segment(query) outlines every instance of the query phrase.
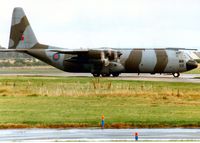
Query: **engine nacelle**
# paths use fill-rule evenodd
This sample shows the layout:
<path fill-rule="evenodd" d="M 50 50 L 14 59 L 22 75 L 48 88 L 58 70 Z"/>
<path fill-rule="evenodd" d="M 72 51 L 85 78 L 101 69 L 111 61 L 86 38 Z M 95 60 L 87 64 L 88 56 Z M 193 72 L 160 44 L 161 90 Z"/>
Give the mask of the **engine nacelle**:
<path fill-rule="evenodd" d="M 110 60 L 114 60 L 120 57 L 121 56 L 121 52 L 113 50 L 90 50 L 88 53 L 88 57 L 92 59 L 97 59 L 108 58 Z"/>
<path fill-rule="evenodd" d="M 101 63 L 105 66 L 107 66 L 111 63 L 109 62 L 115 62 L 119 61 L 119 59 L 121 55 L 122 54 L 118 51 L 112 50 L 91 50 L 87 53 L 89 54 L 87 55 L 91 62 L 92 62 L 92 61 Z"/>
<path fill-rule="evenodd" d="M 109 65 L 109 72 L 112 73 L 119 73 L 124 72 L 125 68 L 124 67 L 121 63 L 115 62 L 110 62 Z"/>
<path fill-rule="evenodd" d="M 88 53 L 87 56 L 88 58 L 90 58 L 90 59 L 101 59 L 102 57 L 103 56 L 106 55 L 103 53 L 103 51 L 100 51 L 100 50 L 89 50 L 89 52 Z M 103 54 L 104 54 L 104 55 Z"/>

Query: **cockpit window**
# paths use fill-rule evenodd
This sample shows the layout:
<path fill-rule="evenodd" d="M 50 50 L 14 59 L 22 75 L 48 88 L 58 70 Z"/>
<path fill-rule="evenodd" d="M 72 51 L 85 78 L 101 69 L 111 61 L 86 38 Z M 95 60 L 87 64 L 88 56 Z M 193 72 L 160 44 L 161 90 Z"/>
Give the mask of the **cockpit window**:
<path fill-rule="evenodd" d="M 179 60 L 179 63 L 184 63 L 184 60 Z"/>

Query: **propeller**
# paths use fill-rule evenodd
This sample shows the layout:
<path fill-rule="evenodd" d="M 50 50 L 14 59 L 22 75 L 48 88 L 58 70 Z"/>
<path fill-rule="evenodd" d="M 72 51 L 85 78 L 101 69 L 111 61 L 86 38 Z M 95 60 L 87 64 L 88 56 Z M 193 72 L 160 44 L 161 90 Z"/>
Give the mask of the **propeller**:
<path fill-rule="evenodd" d="M 109 58 L 104 51 L 101 51 L 101 60 L 104 65 L 104 66 L 108 66 L 110 62 L 109 59 Z"/>
<path fill-rule="evenodd" d="M 119 62 L 120 60 L 120 56 L 122 55 L 121 52 L 109 49 L 110 50 L 107 50 L 101 51 L 101 60 L 104 64 L 104 66 L 108 66 L 111 60 L 113 63 L 113 61 L 115 62 Z"/>
<path fill-rule="evenodd" d="M 109 62 L 118 62 L 119 64 L 120 60 L 120 56 L 122 55 L 121 52 L 115 50 L 109 49 L 104 49 L 102 50 L 90 50 L 88 53 L 88 57 L 92 60 L 90 61 L 96 62 L 100 62 L 104 65 L 102 66 L 107 66 L 111 63 Z"/>

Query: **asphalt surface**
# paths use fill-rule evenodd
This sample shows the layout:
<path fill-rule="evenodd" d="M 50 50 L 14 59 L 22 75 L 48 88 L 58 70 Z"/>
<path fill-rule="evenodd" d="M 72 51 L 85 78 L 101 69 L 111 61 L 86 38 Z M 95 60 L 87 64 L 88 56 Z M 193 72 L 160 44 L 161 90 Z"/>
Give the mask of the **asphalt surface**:
<path fill-rule="evenodd" d="M 165 74 L 159 75 L 161 74 L 150 75 L 152 74 L 146 74 L 144 73 L 139 75 L 134 73 L 126 74 L 128 73 L 124 73 L 117 77 L 109 77 L 109 79 L 113 79 L 128 80 L 134 80 L 151 81 L 157 81 L 174 82 L 183 82 L 196 83 L 200 83 L 200 79 L 200 74 L 181 74 L 179 78 L 176 78 L 171 75 Z M 1 73 L 0 76 L 52 76 L 75 77 L 91 77 L 93 76 L 89 73 L 70 73 L 66 72 L 52 73 L 48 72 L 46 73 L 33 73 L 35 74 L 25 73 L 21 74 L 17 73 L 12 73 L 4 74 L 6 73 Z M 108 78 L 106 77 L 101 77 L 104 78 Z M 199 77 L 199 78 L 195 78 L 198 77 Z"/>
<path fill-rule="evenodd" d="M 173 77 L 172 75 L 162 74 L 163 75 L 155 74 L 157 75 L 144 74 L 138 75 L 134 74 L 130 75 L 131 74 L 124 74 L 124 75 L 117 77 L 117 79 L 126 80 L 135 80 L 152 81 L 157 81 L 174 82 L 183 82 L 196 83 L 200 83 L 200 74 L 181 74 L 181 76 L 177 78 Z"/>
<path fill-rule="evenodd" d="M 135 132 L 138 132 L 139 136 L 139 141 L 200 141 L 200 129 L 182 129 L 176 128 L 174 129 L 6 129 L 0 130 L 0 141 L 15 141 L 19 142 L 24 141 L 24 142 L 31 141 L 38 141 L 36 142 L 43 141 L 134 141 L 134 136 Z"/>

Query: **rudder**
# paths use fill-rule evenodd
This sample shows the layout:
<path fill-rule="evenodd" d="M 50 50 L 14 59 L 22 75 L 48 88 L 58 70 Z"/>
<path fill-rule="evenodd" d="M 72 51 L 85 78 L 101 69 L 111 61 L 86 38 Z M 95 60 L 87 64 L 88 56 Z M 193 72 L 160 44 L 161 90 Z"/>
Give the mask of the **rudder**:
<path fill-rule="evenodd" d="M 11 30 L 10 33 L 9 45 L 9 49 L 14 49 L 27 48 L 31 48 L 38 43 L 34 33 L 32 29 L 24 12 L 22 8 L 18 7 L 14 8 L 12 16 Z"/>

